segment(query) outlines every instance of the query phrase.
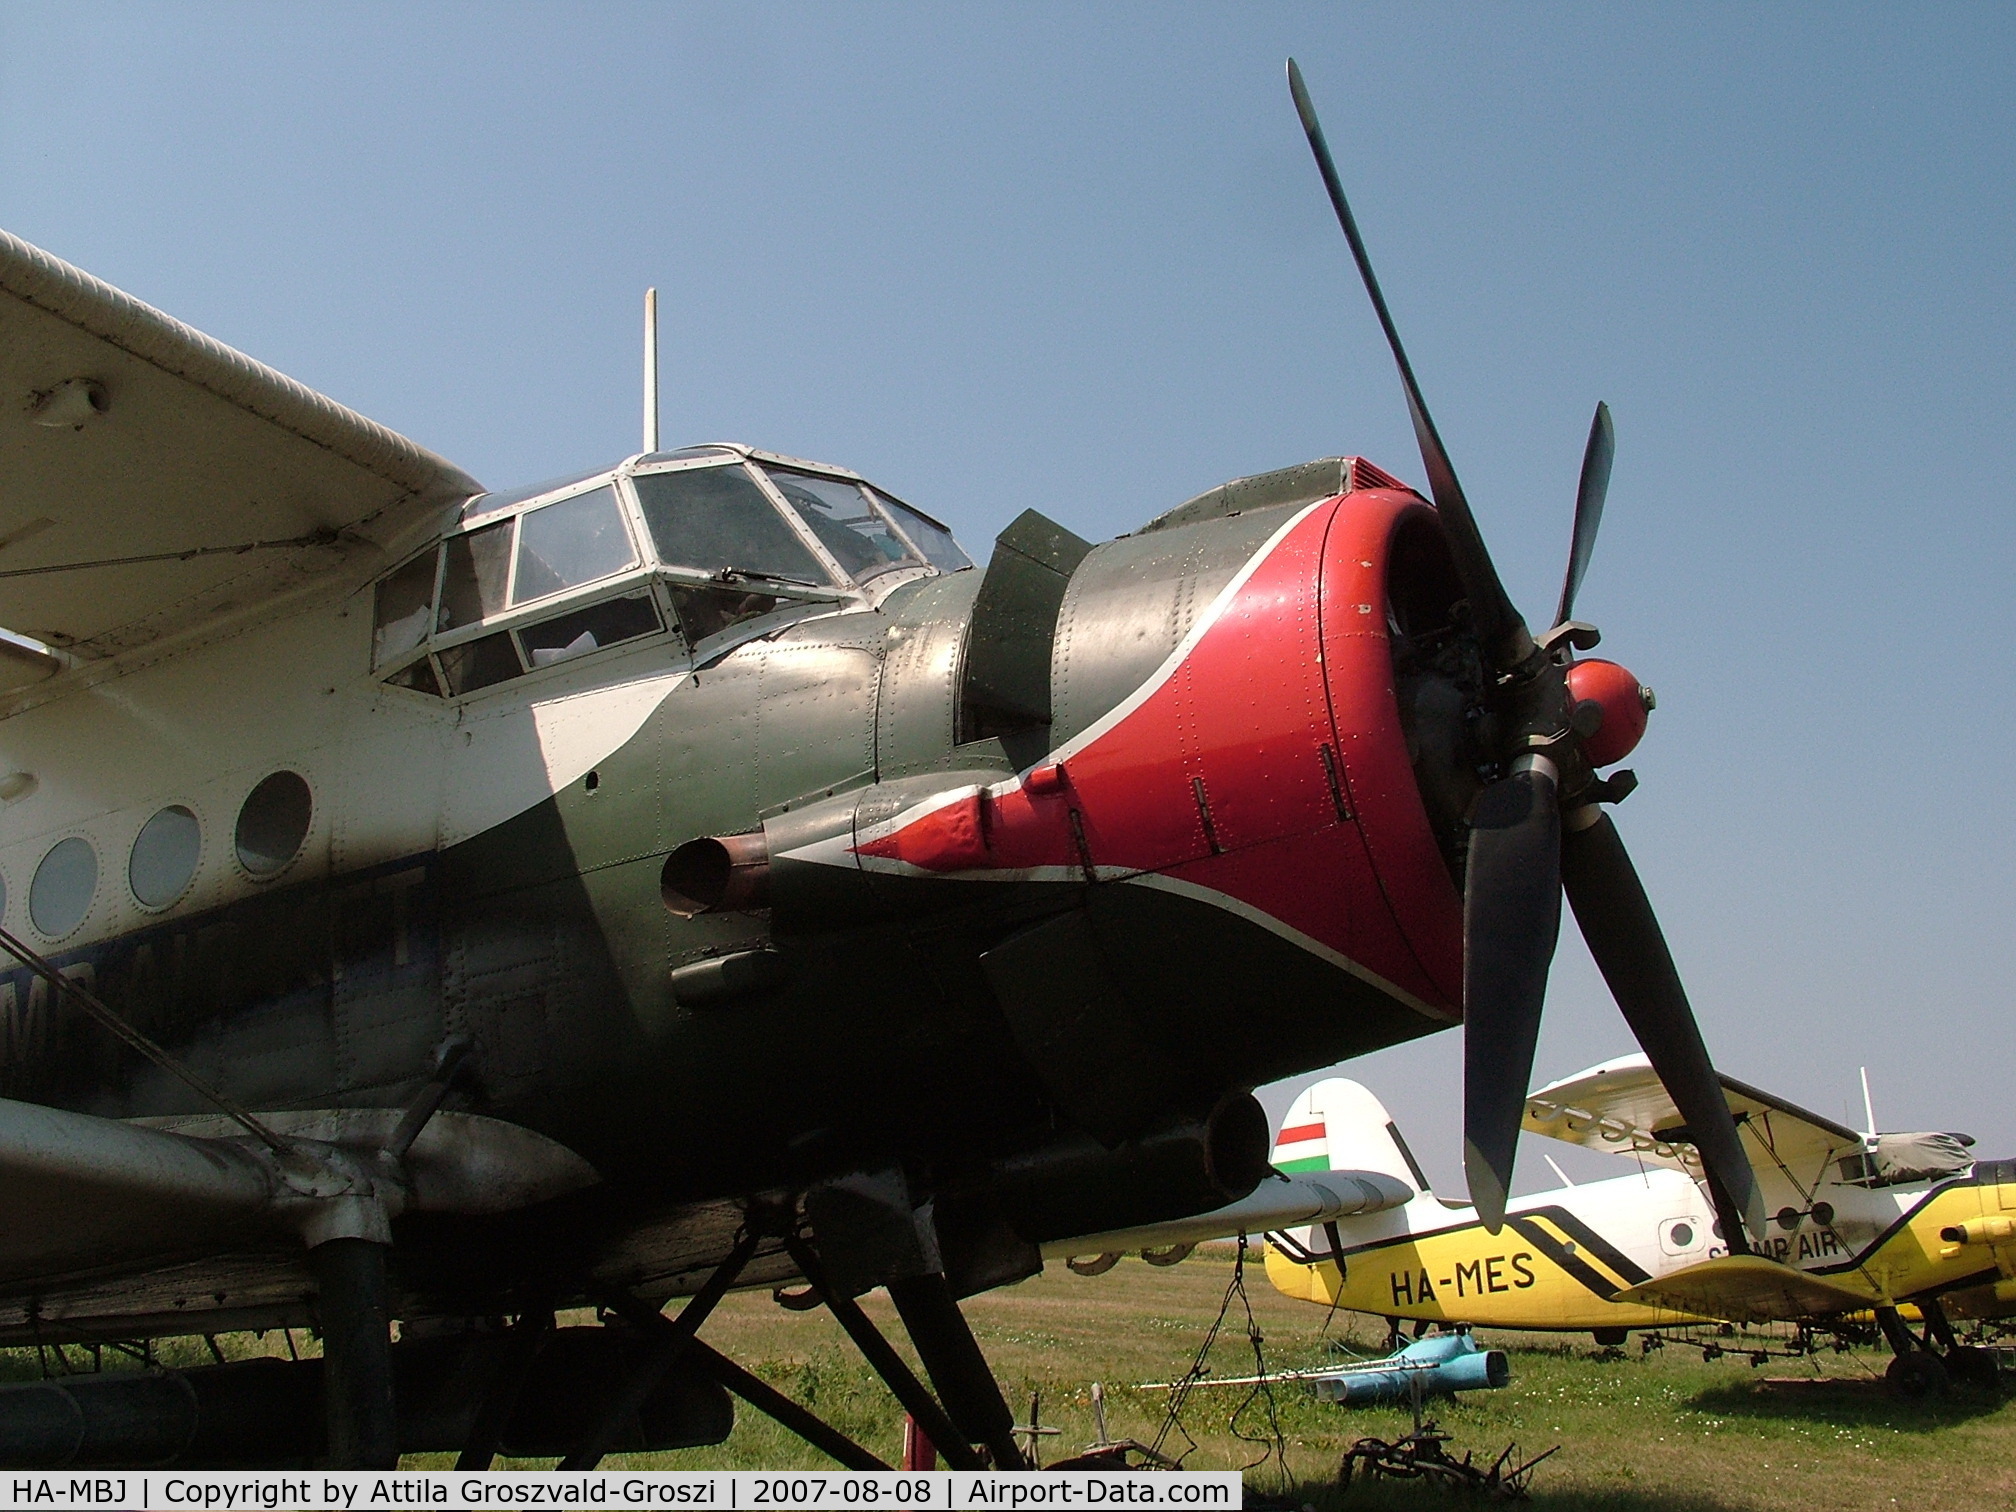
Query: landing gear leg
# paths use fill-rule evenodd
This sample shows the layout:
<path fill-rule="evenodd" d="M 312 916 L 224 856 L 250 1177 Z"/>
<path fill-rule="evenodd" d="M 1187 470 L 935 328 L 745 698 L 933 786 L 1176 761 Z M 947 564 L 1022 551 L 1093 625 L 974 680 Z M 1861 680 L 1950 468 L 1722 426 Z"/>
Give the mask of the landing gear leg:
<path fill-rule="evenodd" d="M 317 1284 L 324 1346 L 323 1387 L 327 1428 L 326 1463 L 332 1469 L 395 1469 L 398 1462 L 386 1258 L 390 1246 L 360 1237 L 327 1240 L 308 1251 L 309 1263 Z"/>
<path fill-rule="evenodd" d="M 700 1327 L 754 1255 L 759 1237 L 753 1230 L 746 1233 L 723 1262 L 664 1329 L 655 1331 L 645 1356 L 618 1385 L 605 1405 L 600 1420 L 584 1441 L 559 1463 L 562 1470 L 593 1470 L 611 1449 L 624 1425 L 638 1412 L 652 1391 L 692 1342 Z"/>
<path fill-rule="evenodd" d="M 954 1424 L 942 1406 L 923 1385 L 850 1295 L 832 1285 L 820 1260 L 801 1239 L 786 1238 L 786 1248 L 794 1263 L 907 1413 L 916 1419 L 953 1470 L 985 1469 L 984 1461 L 969 1447 L 971 1442 Z"/>
<path fill-rule="evenodd" d="M 1943 1393 L 1948 1381 L 1948 1371 L 1938 1356 L 1913 1335 L 1893 1306 L 1875 1308 L 1877 1321 L 1895 1356 L 1886 1372 L 1886 1380 L 1894 1392 L 1901 1396 L 1915 1398 Z"/>
<path fill-rule="evenodd" d="M 884 1470 L 891 1466 L 697 1338 L 685 1337 L 677 1322 L 626 1292 L 611 1291 L 606 1302 L 621 1318 L 644 1334 L 669 1344 L 675 1334 L 685 1338 L 682 1354 L 719 1384 L 850 1470 Z"/>
<path fill-rule="evenodd" d="M 512 1329 L 509 1342 L 479 1407 L 474 1425 L 454 1467 L 458 1470 L 485 1470 L 491 1466 L 511 1417 L 527 1383 L 538 1354 L 556 1324 L 552 1310 L 536 1307 L 521 1315 Z"/>
<path fill-rule="evenodd" d="M 688 1347 L 700 1368 L 733 1393 L 848 1469 L 865 1470 L 885 1470 L 893 1467 L 702 1342 L 695 1341 Z"/>
<path fill-rule="evenodd" d="M 951 1420 L 968 1441 L 986 1444 L 998 1469 L 1011 1470 L 1028 1468 L 1014 1437 L 1014 1417 L 942 1273 L 889 1281 L 886 1287 Z"/>

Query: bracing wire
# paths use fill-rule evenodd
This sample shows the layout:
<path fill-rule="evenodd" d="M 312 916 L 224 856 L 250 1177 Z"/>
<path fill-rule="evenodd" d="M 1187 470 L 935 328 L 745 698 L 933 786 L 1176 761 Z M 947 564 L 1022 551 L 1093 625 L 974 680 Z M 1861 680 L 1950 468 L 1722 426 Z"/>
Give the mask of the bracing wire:
<path fill-rule="evenodd" d="M 126 1046 L 175 1077 L 279 1155 L 289 1153 L 279 1136 L 234 1100 L 202 1079 L 164 1048 L 129 1023 L 84 986 L 62 972 L 5 928 L 0 926 L 0 945 L 50 985 L 59 1003 L 66 996 Z"/>

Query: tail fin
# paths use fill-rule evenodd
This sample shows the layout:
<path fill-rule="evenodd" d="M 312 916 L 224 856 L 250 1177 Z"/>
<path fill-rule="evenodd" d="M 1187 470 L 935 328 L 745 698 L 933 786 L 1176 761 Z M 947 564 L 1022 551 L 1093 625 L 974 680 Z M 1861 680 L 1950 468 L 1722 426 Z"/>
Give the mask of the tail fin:
<path fill-rule="evenodd" d="M 1273 1150 L 1273 1166 L 1287 1174 L 1328 1170 L 1374 1171 L 1390 1175 L 1423 1193 L 1429 1192 L 1429 1183 L 1380 1100 L 1361 1084 L 1348 1079 L 1332 1078 L 1313 1083 L 1296 1097 L 1285 1116 Z"/>

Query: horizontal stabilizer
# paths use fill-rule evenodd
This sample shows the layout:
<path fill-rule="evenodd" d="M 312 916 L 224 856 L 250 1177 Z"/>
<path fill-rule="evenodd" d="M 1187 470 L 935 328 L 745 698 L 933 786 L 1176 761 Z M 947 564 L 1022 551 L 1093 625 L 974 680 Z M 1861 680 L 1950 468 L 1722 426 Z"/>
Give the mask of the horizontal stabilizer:
<path fill-rule="evenodd" d="M 1716 1258 L 1661 1276 L 1620 1292 L 1611 1300 L 1620 1304 L 1636 1302 L 1734 1322 L 1783 1321 L 1867 1308 L 1881 1300 L 1761 1256 L 1745 1255 Z"/>

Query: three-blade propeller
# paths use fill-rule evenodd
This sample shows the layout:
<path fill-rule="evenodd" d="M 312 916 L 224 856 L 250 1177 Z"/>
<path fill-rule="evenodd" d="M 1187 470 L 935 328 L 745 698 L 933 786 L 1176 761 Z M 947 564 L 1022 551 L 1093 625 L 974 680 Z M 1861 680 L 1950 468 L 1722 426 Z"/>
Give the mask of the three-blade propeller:
<path fill-rule="evenodd" d="M 1698 1149 L 1730 1249 L 1745 1250 L 1743 1222 L 1760 1234 L 1765 1222 L 1752 1171 L 1661 930 L 1616 828 L 1596 802 L 1607 795 L 1583 746 L 1600 726 L 1602 706 L 1578 701 L 1569 683 L 1570 647 L 1594 645 L 1594 632 L 1569 620 L 1593 550 L 1615 451 L 1608 407 L 1598 404 L 1583 459 L 1569 559 L 1553 630 L 1537 643 L 1504 589 L 1427 407 L 1365 250 L 1299 69 L 1288 61 L 1290 92 L 1335 212 L 1398 368 L 1426 472 L 1487 667 L 1500 748 L 1493 753 L 1497 777 L 1481 792 L 1472 815 L 1464 889 L 1465 1162 L 1472 1200 L 1492 1233 L 1502 1227 L 1564 890 L 1589 948 L 1630 1026 L 1685 1121 L 1685 1130 L 1667 1131 Z"/>

